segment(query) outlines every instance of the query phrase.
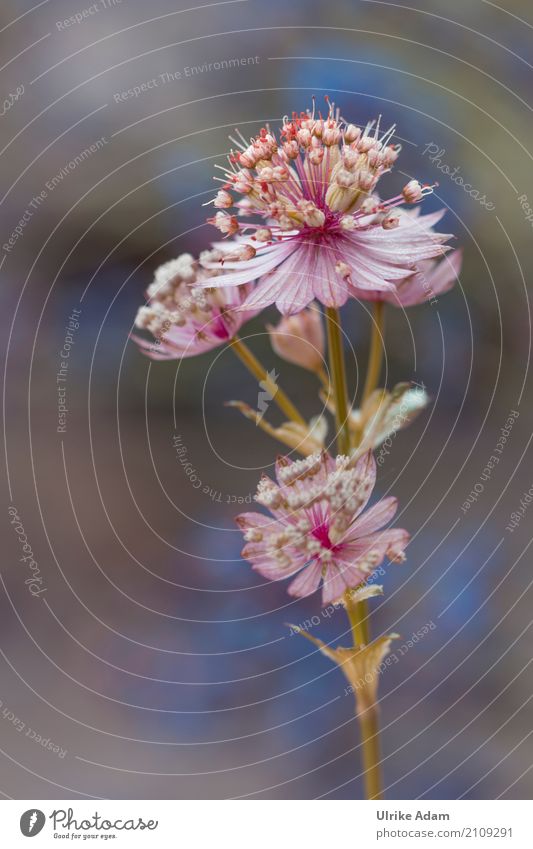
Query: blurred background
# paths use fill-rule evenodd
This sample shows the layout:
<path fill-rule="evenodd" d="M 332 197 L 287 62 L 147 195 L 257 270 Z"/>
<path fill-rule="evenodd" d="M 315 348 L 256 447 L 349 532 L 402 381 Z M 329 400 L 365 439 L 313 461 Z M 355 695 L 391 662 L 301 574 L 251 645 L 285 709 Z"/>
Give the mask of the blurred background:
<path fill-rule="evenodd" d="M 531 517 L 524 496 L 533 484 L 531 458 L 530 312 L 528 290 L 532 245 L 531 50 L 533 19 L 529 2 L 414 2 L 234 0 L 192 6 L 186 2 L 126 0 L 4 0 L 0 12 L 1 78 L 1 329 L 4 355 L 4 551 L 1 572 L 0 792 L 11 798 L 354 798 L 362 795 L 358 730 L 341 672 L 285 625 L 319 618 L 313 634 L 347 644 L 343 611 L 323 617 L 318 596 L 294 602 L 283 583 L 265 583 L 240 557 L 241 537 L 234 524 L 239 499 L 249 502 L 261 471 L 269 471 L 279 447 L 224 404 L 234 398 L 256 405 L 257 386 L 230 352 L 220 350 L 181 363 L 150 363 L 129 339 L 133 320 L 157 265 L 185 251 L 201 251 L 217 234 L 205 221 L 216 164 L 223 164 L 234 126 L 248 136 L 329 93 L 346 118 L 360 125 L 382 113 L 385 127 L 396 121 L 404 151 L 386 187 L 391 196 L 411 177 L 439 184 L 425 209 L 448 208 L 444 227 L 465 250 L 462 278 L 450 295 L 404 313 L 388 310 L 386 384 L 408 379 L 425 383 L 433 402 L 410 429 L 397 436 L 378 477 L 378 495 L 393 491 L 401 501 L 401 525 L 414 532 L 406 565 L 386 567 L 384 599 L 373 602 L 373 633 L 399 632 L 398 659 L 380 678 L 384 769 L 388 798 L 530 798 L 532 787 Z M 318 410 L 315 380 L 272 354 L 264 326 L 277 316 L 272 309 L 242 329 L 250 346 L 309 416 Z M 366 363 L 370 324 L 366 307 L 352 302 L 344 311 L 352 393 Z M 58 433 L 58 376 L 71 316 L 75 317 L 66 372 L 66 414 Z M 202 488 L 192 485 L 174 449 L 179 436 Z M 208 65 L 238 59 L 248 63 L 217 69 Z M 484 471 L 500 442 L 499 463 Z M 21 546 L 14 526 L 23 527 L 27 548 Z"/>

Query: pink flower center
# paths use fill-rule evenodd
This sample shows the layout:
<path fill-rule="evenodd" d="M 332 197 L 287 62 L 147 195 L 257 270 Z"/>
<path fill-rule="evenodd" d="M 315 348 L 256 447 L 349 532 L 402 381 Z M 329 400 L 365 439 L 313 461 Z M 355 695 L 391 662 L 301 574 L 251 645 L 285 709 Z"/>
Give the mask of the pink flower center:
<path fill-rule="evenodd" d="M 333 551 L 336 547 L 331 541 L 329 537 L 329 524 L 326 520 L 320 524 L 314 527 L 312 531 L 312 535 L 320 542 L 323 547 L 329 550 Z"/>
<path fill-rule="evenodd" d="M 299 236 L 303 237 L 307 240 L 318 240 L 322 237 L 339 230 L 340 220 L 342 216 L 338 213 L 331 211 L 325 204 L 317 203 L 317 208 L 324 212 L 326 217 L 323 225 L 319 227 L 312 227 L 306 224 L 300 229 Z"/>
<path fill-rule="evenodd" d="M 220 339 L 229 339 L 232 335 L 230 332 L 222 315 L 218 314 L 209 324 L 209 329 L 214 336 Z"/>

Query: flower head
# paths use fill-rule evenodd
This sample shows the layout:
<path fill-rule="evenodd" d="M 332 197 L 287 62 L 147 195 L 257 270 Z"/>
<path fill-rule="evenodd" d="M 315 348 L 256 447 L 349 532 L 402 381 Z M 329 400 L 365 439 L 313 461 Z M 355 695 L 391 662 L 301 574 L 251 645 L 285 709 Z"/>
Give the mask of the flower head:
<path fill-rule="evenodd" d="M 443 245 L 451 236 L 432 231 L 436 216 L 415 217 L 401 214 L 397 208 L 404 203 L 416 203 L 433 190 L 411 179 L 400 194 L 385 202 L 376 196 L 377 182 L 393 165 L 399 154 L 400 146 L 391 144 L 395 126 L 381 134 L 378 121 L 368 124 L 364 130 L 345 122 L 331 104 L 326 118 L 307 112 L 284 119 L 279 138 L 267 127 L 249 144 L 242 138 L 234 142 L 237 149 L 231 154 L 222 189 L 214 200 L 215 207 L 229 209 L 229 198 L 248 217 L 261 219 L 259 224 L 239 222 L 239 234 L 255 249 L 252 257 L 223 262 L 224 274 L 218 277 L 215 286 L 230 286 L 258 280 L 259 284 L 246 300 L 246 305 L 261 308 L 275 303 L 283 314 L 292 314 L 303 309 L 315 298 L 326 306 L 339 307 L 349 298 L 369 299 L 396 292 L 398 284 L 416 271 L 418 263 L 443 254 L 448 249 Z M 216 217 L 228 229 L 227 220 Z"/>
<path fill-rule="evenodd" d="M 265 476 L 260 482 L 255 500 L 269 510 L 273 518 L 254 512 L 244 513 L 237 517 L 237 522 L 244 531 L 246 543 L 242 554 L 260 574 L 274 581 L 298 574 L 287 590 L 292 595 L 302 597 L 312 594 L 323 580 L 322 602 L 326 604 L 339 601 L 348 588 L 355 588 L 368 578 L 385 557 L 400 562 L 404 560 L 404 551 L 409 539 L 408 532 L 400 529 L 379 530 L 396 514 L 397 500 L 391 497 L 384 498 L 364 512 L 375 484 L 376 466 L 373 455 L 369 452 L 358 458 L 339 456 L 334 459 L 324 451 L 295 462 L 284 457 L 278 461 L 276 471 L 277 483 Z"/>
<path fill-rule="evenodd" d="M 320 312 L 314 305 L 302 311 L 291 316 L 283 317 L 277 326 L 268 326 L 272 346 L 276 354 L 287 361 L 315 372 L 323 367 L 325 352 L 325 335 Z"/>
<path fill-rule="evenodd" d="M 154 280 L 147 290 L 147 304 L 139 308 L 135 321 L 136 328 L 147 330 L 155 337 L 155 341 L 148 341 L 139 337 L 133 337 L 145 353 L 153 359 L 177 359 L 197 355 L 229 342 L 247 320 L 256 314 L 257 310 L 239 310 L 251 290 L 251 284 L 228 289 L 204 288 L 219 272 L 205 269 L 191 254 L 182 254 L 177 258 L 162 265 L 156 270 Z M 222 256 L 222 252 L 213 249 L 201 255 L 200 260 L 206 262 L 217 260 Z"/>

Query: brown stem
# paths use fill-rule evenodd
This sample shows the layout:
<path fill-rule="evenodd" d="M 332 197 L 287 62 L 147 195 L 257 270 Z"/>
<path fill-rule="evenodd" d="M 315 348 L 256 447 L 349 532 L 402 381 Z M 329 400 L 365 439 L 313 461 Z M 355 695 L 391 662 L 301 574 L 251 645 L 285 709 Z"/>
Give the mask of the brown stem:
<path fill-rule="evenodd" d="M 379 714 L 377 704 L 373 703 L 357 713 L 361 734 L 365 783 L 365 794 L 367 799 L 379 799 L 383 798 L 380 762 L 379 731 Z M 381 372 L 384 348 L 385 317 L 384 302 L 376 301 L 374 307 L 374 315 L 367 372 L 361 402 L 361 408 L 378 386 Z M 366 600 L 355 603 L 348 600 L 346 604 L 354 636 L 354 645 L 368 645 L 370 641 L 370 633 L 368 604 Z M 357 434 L 356 445 L 360 445 L 363 435 L 362 431 Z"/>
<path fill-rule="evenodd" d="M 230 347 L 257 380 L 262 384 L 264 389 L 269 392 L 273 400 L 284 414 L 292 421 L 307 427 L 307 423 L 287 396 L 279 386 L 270 376 L 246 344 L 236 335 L 230 344 Z"/>
<path fill-rule="evenodd" d="M 357 713 L 361 732 L 362 746 L 362 756 L 364 772 L 365 795 L 368 800 L 379 800 L 383 798 L 380 758 L 379 731 L 379 707 L 374 703 L 362 711 Z"/>

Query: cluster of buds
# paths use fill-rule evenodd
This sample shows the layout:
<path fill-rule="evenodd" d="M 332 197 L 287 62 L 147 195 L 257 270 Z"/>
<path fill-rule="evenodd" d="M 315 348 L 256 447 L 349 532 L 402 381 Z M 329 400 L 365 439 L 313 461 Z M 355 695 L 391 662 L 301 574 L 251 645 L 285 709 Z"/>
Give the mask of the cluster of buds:
<path fill-rule="evenodd" d="M 292 118 L 285 117 L 281 131 L 281 135 L 284 140 L 284 150 L 291 158 L 295 158 L 294 153 L 295 146 L 305 150 L 310 148 L 319 149 L 320 145 L 327 147 L 332 147 L 339 144 L 343 137 L 343 129 L 344 123 L 339 119 L 339 115 L 334 111 L 334 105 L 330 103 L 328 116 L 325 120 L 320 116 L 316 118 L 314 112 L 293 113 Z"/>
<path fill-rule="evenodd" d="M 218 275 L 220 271 L 204 268 L 204 264 L 218 263 L 224 255 L 219 249 L 202 252 L 198 261 L 191 254 L 185 254 L 160 266 L 156 271 L 154 280 L 147 289 L 147 303 L 138 310 L 135 322 L 136 328 L 149 331 L 159 342 L 158 358 L 177 358 L 194 355 L 229 341 L 246 320 L 250 318 L 254 311 L 239 310 L 250 291 L 250 285 L 233 287 L 229 290 L 212 287 L 206 288 L 205 284 Z M 147 353 L 153 353 L 153 348 L 142 339 L 135 339 Z"/>
<path fill-rule="evenodd" d="M 374 223 L 391 230 L 399 225 L 400 218 L 385 213 L 401 202 L 417 203 L 427 191 L 412 179 L 400 195 L 385 203 L 380 202 L 374 195 L 379 178 L 393 167 L 401 147 L 391 143 L 395 126 L 380 134 L 379 120 L 368 124 L 363 129 L 345 122 L 333 105 L 328 103 L 328 116 L 315 115 L 315 110 L 284 118 L 279 141 L 269 127 L 262 129 L 258 136 L 249 143 L 241 136 L 232 140 L 236 148 L 230 155 L 223 186 L 212 202 L 218 210 L 227 210 L 234 206 L 240 207 L 246 198 L 246 215 L 258 214 L 269 223 L 267 228 L 251 224 L 239 225 L 236 216 L 220 212 L 207 221 L 213 224 L 227 237 L 238 232 L 270 229 L 269 241 L 283 240 L 292 232 L 314 229 L 351 231 L 363 220 L 363 226 L 370 224 L 365 217 L 372 213 L 382 213 Z"/>
<path fill-rule="evenodd" d="M 344 145 L 340 151 L 340 155 L 331 173 L 325 200 L 329 208 L 334 212 L 349 213 L 360 210 L 363 204 L 373 193 L 382 174 L 390 170 L 399 155 L 400 147 L 388 144 L 396 128 L 392 127 L 380 140 L 378 136 L 377 125 L 372 133 L 373 125 L 368 125 L 362 133 L 352 126 L 348 128 L 348 139 L 355 137 L 354 141 L 347 143 L 344 134 Z"/>
<path fill-rule="evenodd" d="M 170 328 L 174 322 L 174 313 L 160 302 L 156 300 L 139 308 L 135 320 L 135 326 L 139 329 L 147 330 L 154 335 L 157 339 L 161 339 Z"/>
<path fill-rule="evenodd" d="M 202 270 L 198 262 L 189 254 L 183 254 L 178 258 L 165 263 L 156 270 L 154 282 L 147 289 L 148 303 L 139 308 L 135 321 L 135 326 L 140 329 L 145 329 L 160 337 L 164 335 L 172 325 L 183 327 L 191 317 L 203 323 L 209 320 L 211 308 L 208 298 L 209 291 L 194 285 L 202 274 Z"/>
<path fill-rule="evenodd" d="M 188 302 L 193 298 L 194 284 L 197 279 L 198 263 L 191 254 L 185 253 L 176 258 L 165 263 L 156 269 L 153 282 L 147 288 L 147 304 L 139 308 L 135 321 L 135 327 L 149 331 L 158 338 L 162 338 L 172 325 L 183 323 L 184 317 L 191 307 Z M 205 300 L 205 293 L 198 288 L 197 293 L 202 304 Z M 192 309 L 201 308 L 200 303 Z"/>
<path fill-rule="evenodd" d="M 261 161 L 271 161 L 278 148 L 278 144 L 274 135 L 268 131 L 268 129 L 263 128 L 260 133 L 250 144 L 233 156 L 234 161 L 246 169 L 254 169 Z"/>

